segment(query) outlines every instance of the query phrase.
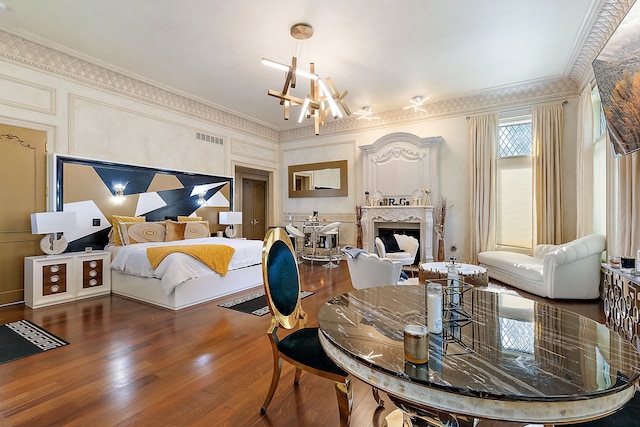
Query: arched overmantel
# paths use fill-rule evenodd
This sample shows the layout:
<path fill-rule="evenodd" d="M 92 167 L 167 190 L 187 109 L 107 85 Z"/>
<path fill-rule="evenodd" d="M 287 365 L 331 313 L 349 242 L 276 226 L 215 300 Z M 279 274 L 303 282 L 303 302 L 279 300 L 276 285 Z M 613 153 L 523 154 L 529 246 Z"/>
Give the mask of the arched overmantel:
<path fill-rule="evenodd" d="M 363 153 L 363 182 L 365 191 L 369 191 L 373 197 L 377 193 L 386 198 L 393 199 L 397 205 L 402 198 L 403 203 L 409 203 L 416 193 L 428 188 L 431 190 L 431 197 L 433 202 L 438 200 L 439 189 L 438 146 L 445 141 L 440 136 L 421 138 L 413 134 L 402 132 L 397 132 L 383 136 L 371 144 L 359 147 Z"/>

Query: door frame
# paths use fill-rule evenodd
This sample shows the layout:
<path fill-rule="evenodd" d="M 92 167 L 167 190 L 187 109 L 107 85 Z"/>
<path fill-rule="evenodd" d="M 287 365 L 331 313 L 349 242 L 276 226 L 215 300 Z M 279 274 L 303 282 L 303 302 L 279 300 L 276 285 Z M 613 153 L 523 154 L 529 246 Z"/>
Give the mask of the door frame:
<path fill-rule="evenodd" d="M 274 174 L 274 170 L 266 168 L 262 169 L 253 165 L 247 165 L 237 163 L 233 165 L 234 173 L 234 190 L 235 188 L 234 200 L 236 200 L 236 205 L 234 210 L 243 211 L 242 200 L 242 180 L 245 178 L 254 180 L 258 180 L 266 182 L 266 203 L 265 230 L 268 230 L 269 226 L 274 223 L 275 216 L 274 211 L 274 188 L 273 184 Z"/>

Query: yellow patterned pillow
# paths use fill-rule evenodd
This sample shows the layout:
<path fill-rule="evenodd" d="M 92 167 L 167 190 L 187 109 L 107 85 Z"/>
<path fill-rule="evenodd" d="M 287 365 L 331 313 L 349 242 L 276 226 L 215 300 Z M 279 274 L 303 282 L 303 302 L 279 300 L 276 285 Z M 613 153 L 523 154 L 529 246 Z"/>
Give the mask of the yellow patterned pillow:
<path fill-rule="evenodd" d="M 123 222 L 119 223 L 119 230 L 121 239 L 124 245 L 148 242 L 164 242 L 166 234 L 166 226 L 163 220 L 162 222 Z"/>
<path fill-rule="evenodd" d="M 203 238 L 211 236 L 208 221 L 190 221 L 185 223 L 186 225 L 184 232 L 184 238 L 186 239 Z"/>
<path fill-rule="evenodd" d="M 141 217 L 133 217 L 129 216 L 113 215 L 112 218 L 112 231 L 110 241 L 113 245 L 118 246 L 123 244 L 120 236 L 119 229 L 119 223 L 124 222 L 145 222 L 147 218 L 143 216 Z"/>
<path fill-rule="evenodd" d="M 198 217 L 182 216 L 177 216 L 178 223 L 179 222 L 185 222 L 198 221 L 202 221 L 202 217 Z"/>
<path fill-rule="evenodd" d="M 166 228 L 166 232 L 165 241 L 175 241 L 184 239 L 185 228 L 188 223 L 186 222 L 177 222 L 169 220 L 165 221 Z"/>

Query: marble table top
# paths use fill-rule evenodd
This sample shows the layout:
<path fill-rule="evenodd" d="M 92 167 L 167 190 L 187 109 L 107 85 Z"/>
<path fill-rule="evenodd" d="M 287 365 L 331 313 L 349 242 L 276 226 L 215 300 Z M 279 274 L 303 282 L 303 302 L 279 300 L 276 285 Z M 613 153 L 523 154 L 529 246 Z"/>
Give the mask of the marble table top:
<path fill-rule="evenodd" d="M 484 273 L 486 272 L 486 268 L 477 265 L 464 263 L 459 263 L 455 265 L 458 269 L 459 273 L 464 275 L 471 274 Z M 430 262 L 428 263 L 423 263 L 419 266 L 425 270 L 429 270 L 436 271 L 442 273 L 448 273 L 448 263 L 444 262 Z"/>
<path fill-rule="evenodd" d="M 321 341 L 328 355 L 340 366 L 352 375 L 396 397 L 419 407 L 482 418 L 551 424 L 595 419 L 613 413 L 633 397 L 636 383 L 640 375 L 640 355 L 630 343 L 604 325 L 570 311 L 510 294 L 490 292 L 481 288 L 472 288 L 462 294 L 460 305 L 452 307 L 445 301 L 443 334 L 429 336 L 429 363 L 416 365 L 404 360 L 402 329 L 407 324 L 426 324 L 425 288 L 422 284 L 363 289 L 344 294 L 325 303 L 318 315 Z"/>

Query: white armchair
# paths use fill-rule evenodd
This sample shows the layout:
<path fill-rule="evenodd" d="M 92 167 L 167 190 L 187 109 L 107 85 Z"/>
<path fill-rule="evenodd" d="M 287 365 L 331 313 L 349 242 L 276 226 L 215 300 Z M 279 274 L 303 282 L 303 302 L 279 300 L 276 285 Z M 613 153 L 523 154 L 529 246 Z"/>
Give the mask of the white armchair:
<path fill-rule="evenodd" d="M 534 248 L 533 256 L 505 251 L 486 251 L 478 254 L 478 260 L 482 266 L 486 267 L 489 276 L 512 286 L 537 295 L 554 299 L 594 299 L 600 296 L 600 272 L 601 254 L 605 247 L 605 236 L 597 234 L 591 234 L 562 245 L 539 245 Z"/>
<path fill-rule="evenodd" d="M 396 285 L 399 280 L 402 267 L 402 263 L 386 258 L 381 258 L 374 254 L 363 252 L 353 258 L 347 254 L 346 258 L 353 287 L 357 289 L 361 289 L 389 285 Z"/>
<path fill-rule="evenodd" d="M 375 244 L 378 255 L 382 258 L 388 258 L 400 262 L 403 266 L 407 265 L 411 265 L 414 263 L 417 252 L 419 248 L 419 241 L 415 238 L 411 236 L 398 234 L 393 234 L 396 240 L 401 251 L 402 252 L 390 252 L 386 251 L 383 241 L 378 237 L 375 238 Z"/>

